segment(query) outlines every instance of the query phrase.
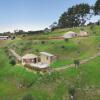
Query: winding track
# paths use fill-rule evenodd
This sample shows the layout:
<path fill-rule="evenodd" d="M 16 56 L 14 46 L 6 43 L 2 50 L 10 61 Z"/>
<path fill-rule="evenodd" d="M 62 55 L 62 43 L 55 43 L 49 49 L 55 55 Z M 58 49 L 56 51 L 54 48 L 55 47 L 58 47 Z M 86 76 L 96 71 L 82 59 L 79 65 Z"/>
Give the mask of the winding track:
<path fill-rule="evenodd" d="M 95 54 L 95 55 L 88 58 L 80 61 L 80 64 L 84 64 L 91 60 L 96 58 L 96 57 L 100 56 L 100 53 L 99 53 Z M 71 67 L 75 67 L 75 64 L 69 64 L 71 65 L 64 66 L 60 68 L 53 68 L 54 71 L 59 71 L 67 69 Z"/>
<path fill-rule="evenodd" d="M 15 58 L 19 61 L 23 60 L 21 59 L 23 58 L 14 51 L 15 50 L 10 49 L 9 50 Z"/>
<path fill-rule="evenodd" d="M 52 68 L 51 70 L 55 71 L 59 71 L 67 69 L 71 67 L 75 67 L 75 64 L 71 64 L 69 65 L 63 66 L 60 68 Z M 95 54 L 95 55 L 88 58 L 80 61 L 80 64 L 84 64 L 91 60 L 96 58 L 96 57 L 100 56 L 100 53 L 99 53 Z M 21 59 L 21 55 L 20 57 L 14 50 L 10 49 L 9 50 L 14 56 L 14 58 L 15 56 L 18 61 L 21 61 L 22 57 Z"/>

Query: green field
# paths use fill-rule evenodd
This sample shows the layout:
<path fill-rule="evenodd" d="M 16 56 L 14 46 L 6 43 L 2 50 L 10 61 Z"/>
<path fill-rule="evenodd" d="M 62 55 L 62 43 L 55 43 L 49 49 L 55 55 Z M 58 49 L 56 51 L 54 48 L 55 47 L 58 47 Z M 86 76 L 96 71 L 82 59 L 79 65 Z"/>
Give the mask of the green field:
<path fill-rule="evenodd" d="M 70 100 L 69 98 L 69 94 L 68 92 L 70 87 L 74 87 L 76 91 L 75 93 L 77 100 L 100 100 L 100 57 L 98 57 L 92 60 L 85 64 L 80 65 L 79 69 L 73 68 L 66 69 L 58 72 L 45 73 L 43 74 L 38 72 L 32 71 L 28 71 L 19 64 L 14 65 L 13 67 L 10 63 L 9 65 L 10 60 L 9 56 L 7 54 L 6 50 L 7 48 L 11 48 L 21 55 L 23 55 L 27 53 L 33 53 L 38 55 L 40 51 L 44 51 L 52 53 L 55 55 L 57 55 L 59 59 L 58 59 L 51 64 L 51 67 L 55 68 L 59 67 L 59 68 L 73 63 L 74 59 L 84 59 L 90 57 L 99 52 L 100 52 L 100 39 L 99 34 L 100 36 L 99 30 L 100 32 L 100 26 L 96 26 L 92 29 L 89 27 L 84 27 L 84 30 L 89 31 L 87 32 L 91 33 L 90 37 L 85 37 L 70 39 L 69 41 L 61 40 L 47 40 L 48 36 L 61 36 L 67 31 L 71 30 L 77 32 L 82 28 L 64 29 L 55 30 L 54 32 L 45 34 L 43 35 L 33 35 L 24 37 L 22 36 L 18 36 L 15 40 L 1 41 L 0 44 L 0 100 L 22 100 L 22 98 L 26 95 L 31 94 L 34 98 L 36 100 Z"/>
<path fill-rule="evenodd" d="M 22 56 L 27 53 L 31 53 L 39 55 L 39 52 L 43 51 L 51 53 L 57 56 L 59 58 L 50 65 L 53 67 L 58 67 L 65 66 L 65 65 L 73 63 L 73 60 L 76 59 L 84 59 L 91 56 L 96 53 L 99 52 L 100 45 L 99 41 L 100 43 L 99 30 L 100 26 L 96 26 L 92 29 L 92 31 L 90 27 L 79 28 L 67 29 L 63 29 L 55 30 L 54 32 L 41 35 L 34 35 L 23 37 L 19 36 L 19 38 L 17 38 L 17 39 L 13 41 L 9 41 L 9 43 L 7 43 L 7 47 L 10 48 L 16 49 L 15 50 L 16 52 Z M 79 32 L 79 30 L 80 30 L 83 29 L 89 33 L 90 33 L 90 37 L 82 37 L 71 39 L 68 40 L 70 41 L 60 40 L 48 40 L 48 37 L 59 36 L 63 36 L 63 34 L 70 30 L 77 32 Z M 95 31 L 95 34 L 92 33 Z"/>

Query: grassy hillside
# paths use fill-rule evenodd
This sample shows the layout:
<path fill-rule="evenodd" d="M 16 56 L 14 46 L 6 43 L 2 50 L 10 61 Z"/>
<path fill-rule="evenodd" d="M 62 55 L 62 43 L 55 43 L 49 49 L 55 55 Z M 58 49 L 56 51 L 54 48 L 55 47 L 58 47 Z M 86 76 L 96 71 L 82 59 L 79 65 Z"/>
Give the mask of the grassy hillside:
<path fill-rule="evenodd" d="M 55 30 L 54 32 L 45 34 L 43 35 L 35 35 L 23 37 L 24 36 L 18 36 L 15 40 L 1 41 L 0 42 L 0 100 L 22 100 L 22 99 L 25 95 L 30 94 L 34 97 L 35 100 L 69 100 L 69 94 L 68 92 L 71 87 L 74 87 L 76 92 L 75 93 L 77 100 L 100 100 L 100 77 L 99 79 L 100 74 L 99 69 L 100 71 L 100 57 L 98 57 L 92 60 L 85 64 L 80 65 L 79 69 L 73 68 L 66 69 L 58 72 L 45 73 L 43 74 L 38 72 L 32 71 L 28 71 L 19 64 L 14 65 L 13 67 L 10 63 L 9 65 L 10 60 L 9 56 L 7 54 L 6 50 L 7 48 L 11 48 L 21 55 L 23 55 L 27 53 L 33 53 L 38 55 L 40 51 L 44 51 L 52 53 L 58 56 L 59 59 L 58 59 L 51 64 L 51 67 L 62 67 L 69 64 L 73 63 L 74 58 L 75 59 L 84 59 L 94 55 L 95 54 L 99 52 L 100 52 L 100 39 L 99 34 L 100 36 L 99 30 L 100 32 L 100 26 L 95 26 L 95 27 L 91 29 L 90 27 L 84 27 L 84 31 L 85 30 L 91 33 L 91 37 L 85 37 L 70 39 L 69 41 L 59 40 L 48 40 L 48 37 L 55 36 L 61 36 L 67 31 L 71 30 L 77 32 L 81 29 L 83 29 L 83 28 L 63 29 Z"/>
<path fill-rule="evenodd" d="M 0 99 L 3 100 L 21 100 L 22 97 L 27 94 L 32 94 L 35 99 L 38 100 L 64 100 L 69 97 L 68 90 L 70 86 L 74 86 L 76 89 L 76 93 L 78 100 L 99 100 L 100 98 L 100 77 L 99 79 L 100 73 L 99 74 L 100 66 L 99 68 L 100 63 L 100 57 L 98 57 L 95 59 L 91 61 L 86 64 L 79 66 L 81 67 L 77 69 L 73 68 L 70 68 L 66 70 L 59 72 L 53 72 L 51 75 L 47 74 L 42 75 L 42 74 L 31 72 L 26 71 L 25 69 L 18 65 L 14 66 L 11 66 L 7 57 L 5 54 L 1 49 L 0 52 L 3 55 L 1 59 L 0 57 L 0 69 L 1 67 L 0 74 L 0 95 Z M 20 85 L 18 84 L 24 84 L 25 87 L 21 88 L 17 87 Z"/>
<path fill-rule="evenodd" d="M 95 26 L 91 29 L 90 27 L 77 28 L 69 29 L 62 29 L 56 30 L 53 32 L 42 35 L 31 35 L 33 36 L 20 37 L 13 41 L 10 41 L 7 45 L 8 48 L 12 48 L 16 50 L 16 52 L 22 56 L 27 53 L 31 53 L 39 55 L 39 52 L 43 51 L 51 53 L 57 56 L 59 58 L 50 65 L 53 67 L 59 67 L 67 65 L 65 64 L 69 64 L 73 63 L 73 60 L 76 59 L 84 59 L 90 56 L 91 56 L 96 53 L 99 52 L 100 44 L 99 30 L 100 26 Z M 89 32 L 90 33 L 90 37 L 82 37 L 71 39 L 68 40 L 70 41 L 60 40 L 49 40 L 48 37 L 59 36 L 63 36 L 63 34 L 70 30 L 73 31 L 78 32 L 82 29 Z M 95 34 L 93 33 L 95 30 Z"/>

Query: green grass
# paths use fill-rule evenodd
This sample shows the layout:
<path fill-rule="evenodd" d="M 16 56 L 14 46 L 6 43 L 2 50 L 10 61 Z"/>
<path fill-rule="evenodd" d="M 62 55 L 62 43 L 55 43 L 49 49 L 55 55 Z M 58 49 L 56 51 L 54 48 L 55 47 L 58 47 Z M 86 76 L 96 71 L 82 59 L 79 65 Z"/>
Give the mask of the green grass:
<path fill-rule="evenodd" d="M 65 60 L 55 60 L 51 65 L 51 67 L 55 68 L 60 67 L 64 67 L 62 66 L 68 65 L 73 63 L 73 61 L 67 59 Z"/>
<path fill-rule="evenodd" d="M 52 66 L 55 67 L 65 66 L 66 64 L 70 64 L 75 59 L 84 59 L 89 57 L 93 55 L 98 52 L 99 52 L 99 49 L 96 49 L 100 47 L 100 37 L 85 37 L 83 38 L 78 38 L 72 39 L 67 42 L 63 40 L 45 40 L 45 43 L 44 44 L 40 43 L 43 41 L 37 40 L 38 41 L 30 40 L 31 41 L 27 40 L 26 41 L 20 40 L 16 41 L 18 42 L 14 41 L 13 43 L 8 44 L 9 48 L 11 47 L 12 48 L 16 50 L 16 52 L 22 56 L 27 53 L 32 53 L 38 55 L 39 55 L 39 52 L 43 52 L 42 51 L 51 53 L 57 56 L 58 58 L 58 60 L 53 62 Z M 78 43 L 79 42 L 81 43 Z"/>
<path fill-rule="evenodd" d="M 99 52 L 99 49 L 96 48 L 100 48 L 100 37 L 91 37 L 94 36 L 93 31 L 94 30 L 95 30 L 95 34 L 96 36 L 100 35 L 99 32 L 100 26 L 95 26 L 91 29 L 90 27 L 82 27 L 70 29 L 71 28 L 67 29 L 66 28 L 64 29 L 58 29 L 50 33 L 38 35 L 35 35 L 23 37 L 19 38 L 21 37 L 16 38 L 14 41 L 11 41 L 11 40 L 4 43 L 6 47 L 15 49 L 16 52 L 22 56 L 26 54 L 27 53 L 32 53 L 38 55 L 40 54 L 38 53 L 42 51 L 44 52 L 48 52 L 53 54 L 57 56 L 59 58 L 50 65 L 53 67 L 58 67 L 67 65 L 73 63 L 73 60 L 76 59 L 84 59 L 89 57 L 93 55 L 98 52 Z M 61 36 L 68 31 L 72 30 L 73 31 L 78 32 L 81 30 L 79 29 L 84 29 L 84 30 L 89 32 L 91 36 L 89 37 L 84 37 L 72 39 L 68 40 L 70 41 L 58 40 L 48 40 L 48 37 L 51 36 L 51 37 L 56 36 Z M 2 41 L 1 44 L 3 45 Z M 44 42 L 44 43 L 41 42 L 45 41 Z"/>
<path fill-rule="evenodd" d="M 55 72 L 51 74 L 52 75 L 46 74 L 42 75 L 34 73 L 35 72 L 30 72 L 18 65 L 14 66 L 12 66 L 9 64 L 9 60 L 3 49 L 0 49 L 0 51 L 2 58 L 0 58 L 0 62 L 1 60 L 3 63 L 2 68 L 0 65 L 1 70 L 0 71 L 0 91 L 0 99 L 5 100 L 21 100 L 22 97 L 27 94 L 32 94 L 35 99 L 38 100 L 64 100 L 64 99 L 69 97 L 68 92 L 68 88 L 71 86 L 75 86 L 77 90 L 77 92 L 78 100 L 82 100 L 86 98 L 88 99 L 86 100 L 99 100 L 99 93 L 95 94 L 95 92 L 99 90 L 100 88 L 100 77 L 99 79 L 100 73 L 99 74 L 100 66 L 99 68 L 100 62 L 100 57 L 98 57 L 95 59 L 91 61 L 86 64 L 81 65 L 78 69 L 72 68 L 59 72 Z M 32 82 L 33 82 L 32 86 L 31 86 L 27 88 L 18 88 L 17 84 L 24 82 L 24 84 L 28 85 Z M 85 91 L 83 90 L 87 88 L 90 88 L 89 93 L 88 93 L 84 94 Z M 94 92 L 95 96 L 93 96 L 89 97 L 88 95 L 92 94 Z M 81 90 L 81 91 L 77 89 L 80 88 Z M 93 89 L 92 93 L 91 90 L 91 89 Z M 6 58 L 6 62 L 5 60 Z M 83 97 L 83 93 L 84 95 Z M 91 98 L 93 99 L 90 99 Z"/>
<path fill-rule="evenodd" d="M 52 53 L 58 56 L 58 59 L 51 64 L 51 67 L 56 67 L 54 68 L 61 67 L 73 63 L 74 58 L 75 59 L 84 59 L 94 55 L 95 54 L 100 51 L 98 48 L 100 45 L 100 38 L 98 37 L 88 37 L 71 39 L 67 42 L 63 40 L 47 40 L 48 35 L 49 36 L 62 36 L 65 32 L 71 30 L 69 29 L 58 29 L 60 30 L 55 30 L 55 31 L 46 35 L 39 35 L 41 36 L 36 35 L 30 36 L 23 38 L 18 38 L 13 41 L 12 40 L 6 41 L 1 41 L 0 44 L 0 100 L 22 100 L 22 97 L 28 94 L 30 94 L 37 100 L 69 100 L 69 96 L 68 91 L 69 87 L 74 86 L 76 89 L 77 100 L 100 100 L 100 77 L 99 79 L 100 73 L 100 66 L 99 68 L 100 62 L 100 57 L 98 57 L 93 60 L 92 60 L 85 64 L 81 65 L 78 69 L 72 68 L 67 69 L 59 72 L 54 72 L 42 74 L 34 72 L 27 71 L 23 66 L 16 64 L 18 65 L 13 66 L 9 64 L 10 59 L 9 58 L 5 51 L 5 47 L 12 48 L 16 50 L 20 55 L 25 55 L 23 54 L 30 53 L 39 54 L 40 51 L 44 51 Z M 99 35 L 100 27 L 96 26 L 92 29 L 96 31 L 96 36 Z M 88 27 L 84 27 L 84 29 L 94 35 L 92 30 Z M 72 31 L 79 32 L 80 28 L 73 28 Z M 18 88 L 19 84 L 24 84 L 24 88 Z M 46 39 L 44 44 L 41 43 L 41 41 L 45 41 L 42 38 Z M 37 39 L 41 38 L 41 40 Z M 36 51 L 40 50 L 39 51 L 39 52 Z M 88 91 L 85 90 L 88 89 Z"/>

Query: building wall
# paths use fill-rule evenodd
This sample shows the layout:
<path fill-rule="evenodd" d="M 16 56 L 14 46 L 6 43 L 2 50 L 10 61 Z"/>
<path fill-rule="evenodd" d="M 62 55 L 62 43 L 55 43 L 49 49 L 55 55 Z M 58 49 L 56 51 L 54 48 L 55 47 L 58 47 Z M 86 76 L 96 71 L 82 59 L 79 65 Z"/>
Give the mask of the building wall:
<path fill-rule="evenodd" d="M 41 63 L 43 63 L 50 64 L 51 62 L 51 60 L 52 58 L 48 56 L 44 55 L 41 54 L 40 59 L 41 57 Z"/>
<path fill-rule="evenodd" d="M 34 63 L 37 63 L 38 61 L 38 59 L 36 58 L 32 58 L 34 59 L 22 59 L 22 65 Z"/>
<path fill-rule="evenodd" d="M 7 40 L 9 38 L 1 37 L 0 36 L 0 40 Z"/>

